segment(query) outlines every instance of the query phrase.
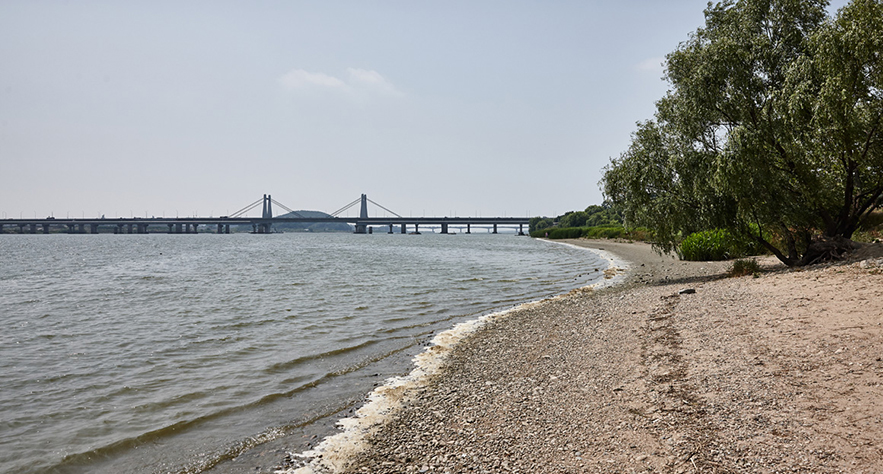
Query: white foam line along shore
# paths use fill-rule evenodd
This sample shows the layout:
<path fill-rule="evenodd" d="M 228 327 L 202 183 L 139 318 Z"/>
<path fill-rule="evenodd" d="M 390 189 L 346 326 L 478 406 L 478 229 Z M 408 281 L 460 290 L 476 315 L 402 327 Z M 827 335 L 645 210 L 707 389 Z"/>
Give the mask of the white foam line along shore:
<path fill-rule="evenodd" d="M 587 286 L 590 288 L 599 289 L 611 286 L 618 283 L 624 279 L 628 270 L 632 267 L 632 262 L 627 261 L 612 253 L 605 250 L 579 246 L 570 243 L 544 239 L 536 239 L 538 240 L 560 245 L 562 245 L 581 250 L 595 253 L 608 262 L 608 267 L 604 272 L 606 277 L 597 283 Z"/>
<path fill-rule="evenodd" d="M 447 357 L 459 342 L 485 325 L 505 318 L 516 311 L 538 305 L 545 299 L 521 304 L 512 308 L 455 325 L 452 329 L 440 333 L 433 338 L 431 345 L 413 359 L 415 367 L 408 375 L 388 379 L 368 395 L 366 403 L 356 411 L 353 417 L 343 418 L 336 423 L 343 431 L 325 438 L 313 449 L 299 454 L 291 453 L 292 458 L 300 461 L 301 465 L 275 471 L 276 474 L 331 474 L 343 471 L 349 460 L 366 448 L 368 438 L 385 424 L 394 412 L 416 394 L 418 390 L 427 386 L 431 377 L 441 371 Z M 594 252 L 609 263 L 602 280 L 585 288 L 597 289 L 610 286 L 622 280 L 629 263 L 607 251 L 577 246 L 567 243 L 548 241 Z M 552 298 L 564 297 L 559 295 Z"/>

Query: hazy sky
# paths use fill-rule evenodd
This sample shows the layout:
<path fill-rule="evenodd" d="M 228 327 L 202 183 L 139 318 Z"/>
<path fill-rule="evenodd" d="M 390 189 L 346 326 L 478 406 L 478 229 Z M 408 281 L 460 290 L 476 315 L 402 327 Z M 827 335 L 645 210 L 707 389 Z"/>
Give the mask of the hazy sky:
<path fill-rule="evenodd" d="M 661 79 L 663 57 L 703 23 L 706 0 L 542 1 L 142 1 L 3 1 L 0 11 L 0 217 L 66 216 L 225 215 L 269 194 L 290 208 L 333 211 L 364 194 L 401 215 L 555 215 L 602 202 L 598 182 L 605 164 L 626 149 L 636 121 L 648 119 L 668 86 Z"/>

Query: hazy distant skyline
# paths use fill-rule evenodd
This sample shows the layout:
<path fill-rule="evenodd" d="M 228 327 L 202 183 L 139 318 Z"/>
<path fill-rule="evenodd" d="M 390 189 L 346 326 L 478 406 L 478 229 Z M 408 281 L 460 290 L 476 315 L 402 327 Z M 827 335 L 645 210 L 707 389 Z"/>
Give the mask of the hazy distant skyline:
<path fill-rule="evenodd" d="M 615 2 L 589 1 L 317 2 L 291 1 L 217 2 L 5 1 L 0 8 L 0 217 L 214 215 L 227 215 L 267 194 L 291 208 L 332 212 L 365 193 L 373 200 L 402 215 L 556 215 L 603 201 L 598 185 L 604 165 L 625 150 L 637 121 L 649 119 L 668 85 L 661 79 L 663 58 L 703 24 L 706 0 Z M 831 12 L 846 2 L 833 2 Z"/>

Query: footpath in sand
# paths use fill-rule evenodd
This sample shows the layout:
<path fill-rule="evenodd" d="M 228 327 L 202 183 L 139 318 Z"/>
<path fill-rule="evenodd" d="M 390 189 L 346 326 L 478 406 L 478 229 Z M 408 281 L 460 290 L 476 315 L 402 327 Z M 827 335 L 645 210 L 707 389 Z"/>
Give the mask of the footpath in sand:
<path fill-rule="evenodd" d="M 369 437 L 366 450 L 352 457 L 344 472 L 397 473 L 431 472 L 546 473 L 620 472 L 883 472 L 883 260 L 880 245 L 862 249 L 852 262 L 790 271 L 769 258 L 760 260 L 766 270 L 757 277 L 726 278 L 729 263 L 687 263 L 654 254 L 647 245 L 579 240 L 570 243 L 608 250 L 629 263 L 629 274 L 622 284 L 598 291 L 580 290 L 517 310 L 479 330 L 457 345 L 429 385 L 409 395 L 406 403 Z"/>

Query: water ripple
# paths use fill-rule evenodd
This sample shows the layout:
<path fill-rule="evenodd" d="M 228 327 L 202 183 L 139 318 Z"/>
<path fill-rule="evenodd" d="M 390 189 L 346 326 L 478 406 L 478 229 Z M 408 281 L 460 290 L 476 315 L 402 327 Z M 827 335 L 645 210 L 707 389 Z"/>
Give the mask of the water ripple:
<path fill-rule="evenodd" d="M 369 367 L 421 344 L 435 332 L 484 313 L 598 281 L 606 264 L 590 252 L 511 236 L 475 235 L 456 239 L 427 235 L 416 238 L 383 235 L 365 236 L 327 234 L 241 235 L 0 235 L 0 249 L 4 271 L 0 278 L 0 301 L 7 329 L 0 336 L 0 376 L 5 381 L 0 396 L 0 472 L 126 472 L 161 471 L 199 472 L 318 417 L 343 408 L 371 385 Z"/>

